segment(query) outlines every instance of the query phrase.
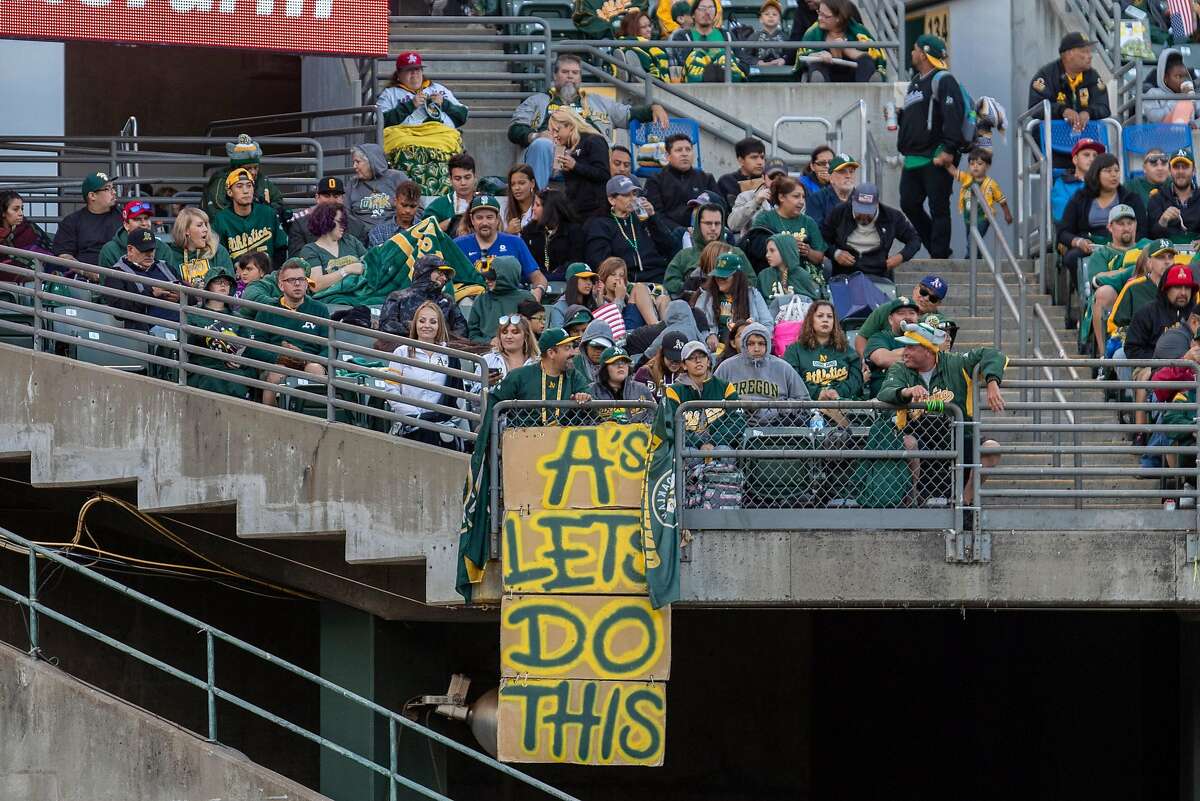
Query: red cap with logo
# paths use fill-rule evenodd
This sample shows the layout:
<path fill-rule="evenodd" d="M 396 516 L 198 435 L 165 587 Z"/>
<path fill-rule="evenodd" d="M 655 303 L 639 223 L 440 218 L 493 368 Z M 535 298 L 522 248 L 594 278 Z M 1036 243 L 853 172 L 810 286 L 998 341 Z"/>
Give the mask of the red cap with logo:
<path fill-rule="evenodd" d="M 423 68 L 423 63 L 420 54 L 415 51 L 404 51 L 399 54 L 396 61 L 396 70 L 402 69 Z"/>
<path fill-rule="evenodd" d="M 1105 145 L 1096 140 L 1088 138 L 1082 138 L 1076 142 L 1072 149 L 1071 154 L 1072 157 L 1076 155 L 1081 151 L 1086 150 L 1091 150 L 1099 154 L 1105 153 L 1106 149 Z"/>
<path fill-rule="evenodd" d="M 136 200 L 125 203 L 122 212 L 122 217 L 123 221 L 128 221 L 140 216 L 153 216 L 153 208 L 151 204 L 145 201 L 140 200 Z"/>
<path fill-rule="evenodd" d="M 1196 290 L 1197 286 L 1191 269 L 1185 265 L 1175 265 L 1169 270 L 1164 283 L 1164 288 L 1170 288 L 1178 286 L 1189 287 Z"/>

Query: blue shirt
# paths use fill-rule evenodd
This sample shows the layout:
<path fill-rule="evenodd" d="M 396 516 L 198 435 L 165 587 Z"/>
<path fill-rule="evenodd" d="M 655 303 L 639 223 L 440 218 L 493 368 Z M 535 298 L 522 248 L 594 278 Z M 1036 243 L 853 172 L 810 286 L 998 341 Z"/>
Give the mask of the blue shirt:
<path fill-rule="evenodd" d="M 1085 185 L 1083 181 L 1076 178 L 1072 171 L 1055 178 L 1051 193 L 1051 201 L 1053 220 L 1057 223 L 1061 221 L 1066 206 L 1075 193 Z"/>
<path fill-rule="evenodd" d="M 486 256 L 509 256 L 517 258 L 521 265 L 522 280 L 528 283 L 531 275 L 540 269 L 524 241 L 518 236 L 501 232 L 486 253 L 482 251 L 474 234 L 468 234 L 454 239 L 455 243 L 473 265 Z"/>

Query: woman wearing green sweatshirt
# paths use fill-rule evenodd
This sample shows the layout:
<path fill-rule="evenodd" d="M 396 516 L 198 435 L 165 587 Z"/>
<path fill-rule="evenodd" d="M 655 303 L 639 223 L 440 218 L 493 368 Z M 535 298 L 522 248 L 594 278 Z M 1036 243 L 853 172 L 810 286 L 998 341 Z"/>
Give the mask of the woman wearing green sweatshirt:
<path fill-rule="evenodd" d="M 834 306 L 829 300 L 817 300 L 810 306 L 799 339 L 787 348 L 783 357 L 802 377 L 811 397 L 818 400 L 857 400 L 862 396 L 864 380 L 861 360 L 855 349 L 849 346 L 846 336 L 837 320 Z"/>
<path fill-rule="evenodd" d="M 770 237 L 766 245 L 766 258 L 768 266 L 757 275 L 760 292 L 774 315 L 778 312 L 776 298 L 787 298 L 798 293 L 814 300 L 828 297 L 827 283 L 820 267 L 801 261 L 797 241 L 790 233 L 780 233 Z"/>

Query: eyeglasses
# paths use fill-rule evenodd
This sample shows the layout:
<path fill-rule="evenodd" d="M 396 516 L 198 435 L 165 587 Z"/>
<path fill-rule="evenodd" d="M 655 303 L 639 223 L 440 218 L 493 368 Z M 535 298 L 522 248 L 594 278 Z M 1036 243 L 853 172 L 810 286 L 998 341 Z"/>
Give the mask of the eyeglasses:
<path fill-rule="evenodd" d="M 1148 164 L 1158 165 L 1167 164 L 1169 159 L 1165 156 L 1153 156 L 1145 158 L 1144 162 Z"/>
<path fill-rule="evenodd" d="M 306 282 L 308 278 L 302 277 L 294 277 L 296 278 L 280 279 L 281 282 L 287 284 L 301 284 Z"/>
<path fill-rule="evenodd" d="M 501 316 L 498 321 L 499 326 L 511 325 L 514 326 L 520 326 L 523 318 L 518 314 L 509 315 Z"/>
<path fill-rule="evenodd" d="M 529 319 L 532 321 L 545 322 L 546 318 L 546 314 L 536 314 Z"/>
<path fill-rule="evenodd" d="M 934 295 L 928 291 L 924 289 L 920 289 L 919 293 L 921 297 L 935 304 L 940 303 L 942 299 Z"/>

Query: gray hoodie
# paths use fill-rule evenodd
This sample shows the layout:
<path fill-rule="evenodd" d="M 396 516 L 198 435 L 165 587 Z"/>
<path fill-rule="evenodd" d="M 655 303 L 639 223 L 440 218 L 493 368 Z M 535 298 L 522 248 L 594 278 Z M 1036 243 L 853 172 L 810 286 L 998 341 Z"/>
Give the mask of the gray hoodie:
<path fill-rule="evenodd" d="M 356 175 L 351 175 L 347 182 L 346 209 L 369 227 L 394 217 L 394 199 L 396 187 L 402 182 L 410 179 L 404 172 L 389 168 L 383 149 L 379 144 L 366 143 L 352 147 L 352 153 L 361 156 L 370 164 L 374 177 L 368 180 L 359 179 Z"/>
<path fill-rule="evenodd" d="M 810 396 L 806 386 L 798 372 L 782 359 L 770 354 L 771 335 L 767 328 L 759 323 L 750 323 L 742 328 L 740 334 L 740 352 L 735 356 L 722 362 L 715 371 L 715 376 L 733 385 L 741 400 L 808 400 Z M 752 358 L 746 354 L 746 341 L 751 334 L 759 334 L 766 339 L 769 351 L 761 358 Z M 772 419 L 778 415 L 777 410 L 758 410 L 752 417 L 759 423 Z"/>
<path fill-rule="evenodd" d="M 663 337 L 667 331 L 685 331 L 689 341 L 696 341 L 705 342 L 708 335 L 714 332 L 712 330 L 700 331 L 697 326 L 695 316 L 690 305 L 685 300 L 674 300 L 669 303 L 662 320 L 663 328 L 653 341 L 644 352 L 647 359 L 654 357 L 661 348 Z"/>
<path fill-rule="evenodd" d="M 603 338 L 607 340 L 606 347 L 611 347 L 613 343 L 613 333 L 610 326 L 602 320 L 594 319 L 586 327 L 580 341 L 580 353 L 574 358 L 576 370 L 589 384 L 594 383 L 597 379 L 599 366 L 592 363 L 586 354 L 586 348 L 589 342 L 598 338 Z"/>
<path fill-rule="evenodd" d="M 1152 84 L 1148 82 L 1143 95 L 1143 112 L 1147 122 L 1159 123 L 1166 119 L 1179 100 L 1169 99 L 1170 91 L 1166 88 L 1165 75 L 1170 57 L 1183 58 L 1180 50 L 1176 48 L 1165 48 L 1161 53 L 1158 60 L 1156 76 L 1156 82 Z M 1193 101 L 1194 110 L 1193 119 L 1200 117 L 1200 102 Z"/>

